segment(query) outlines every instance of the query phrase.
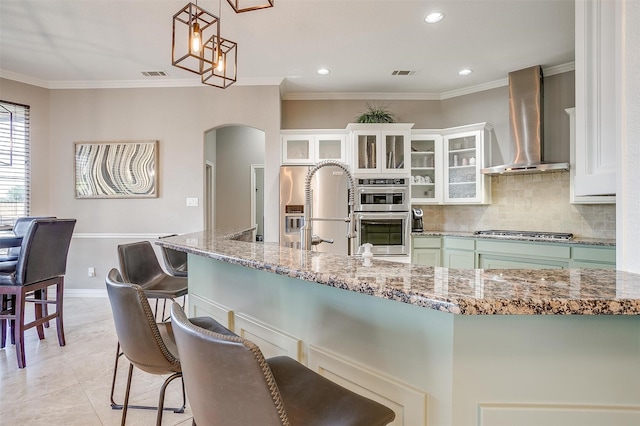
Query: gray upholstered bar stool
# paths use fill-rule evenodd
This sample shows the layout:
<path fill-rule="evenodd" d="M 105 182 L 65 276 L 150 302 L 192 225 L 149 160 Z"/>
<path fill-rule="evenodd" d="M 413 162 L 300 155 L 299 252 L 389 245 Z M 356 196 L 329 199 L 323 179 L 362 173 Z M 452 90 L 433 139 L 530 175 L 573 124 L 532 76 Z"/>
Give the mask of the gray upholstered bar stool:
<path fill-rule="evenodd" d="M 181 377 L 181 364 L 178 354 L 170 322 L 156 322 L 144 291 L 139 285 L 124 282 L 118 270 L 114 268 L 108 273 L 106 280 L 107 291 L 113 315 L 115 327 L 119 345 L 124 355 L 130 362 L 121 422 L 125 425 L 128 408 L 144 408 L 157 410 L 156 424 L 161 425 L 163 410 L 171 410 L 177 413 L 183 412 L 186 404 L 183 385 L 183 403 L 181 407 L 175 408 L 164 408 L 164 399 L 166 388 L 173 380 Z M 158 407 L 145 406 L 129 406 L 129 400 L 133 369 L 134 367 L 151 374 L 167 376 L 160 390 Z M 218 325 L 213 319 L 206 317 L 190 319 L 204 329 L 217 330 Z"/>
<path fill-rule="evenodd" d="M 185 252 L 173 249 L 161 245 L 161 252 L 167 272 L 171 275 L 179 277 L 188 277 L 187 253 Z M 158 238 L 161 239 L 175 236 L 178 234 L 172 234 Z"/>
<path fill-rule="evenodd" d="M 183 297 L 183 305 L 188 289 L 187 278 L 170 275 L 163 271 L 150 241 L 142 241 L 127 244 L 122 244 L 117 247 L 121 275 L 123 282 L 136 284 L 140 286 L 147 299 L 155 299 L 154 317 L 164 321 L 168 319 L 165 315 L 166 300 L 174 301 L 179 298 Z M 123 353 L 118 342 L 116 353 L 110 398 L 112 409 L 121 409 L 124 405 L 116 403 L 114 398 L 119 360 Z M 159 316 L 159 300 L 163 301 L 163 309 Z"/>
<path fill-rule="evenodd" d="M 181 307 L 174 302 L 171 309 L 173 331 L 181 361 L 183 377 L 195 422 L 200 426 L 216 425 L 235 426 L 259 425 L 264 426 L 383 426 L 393 421 L 395 413 L 387 407 L 344 388 L 314 372 L 291 358 L 282 356 L 265 359 L 257 345 L 226 330 L 222 333 L 206 330 L 189 321 Z"/>

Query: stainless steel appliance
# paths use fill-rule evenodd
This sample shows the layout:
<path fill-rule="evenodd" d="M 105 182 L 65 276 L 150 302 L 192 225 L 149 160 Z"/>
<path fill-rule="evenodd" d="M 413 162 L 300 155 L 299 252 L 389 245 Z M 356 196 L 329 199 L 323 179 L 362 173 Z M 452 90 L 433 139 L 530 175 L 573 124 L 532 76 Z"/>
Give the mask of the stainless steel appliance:
<path fill-rule="evenodd" d="M 412 211 L 412 232 L 422 232 L 423 230 L 423 210 L 420 208 L 413 208 Z"/>
<path fill-rule="evenodd" d="M 410 232 L 411 224 L 410 203 L 408 193 L 408 178 L 375 178 L 361 178 L 357 179 L 356 195 L 357 193 L 354 217 L 356 228 L 356 244 L 358 248 L 367 243 L 371 243 L 374 256 L 408 256 L 410 252 Z"/>
<path fill-rule="evenodd" d="M 356 203 L 355 210 L 368 212 L 375 211 L 409 211 L 409 187 L 407 178 L 358 178 L 356 184 Z"/>
<path fill-rule="evenodd" d="M 543 84 L 542 67 L 534 66 L 509 73 L 509 112 L 510 126 L 513 146 L 512 159 L 509 163 L 481 169 L 483 174 L 526 173 L 535 173 L 539 172 L 569 169 L 569 163 L 548 163 L 544 161 L 544 134 L 543 119 L 544 115 L 543 106 Z"/>
<path fill-rule="evenodd" d="M 313 221 L 313 234 L 319 236 L 325 242 L 312 246 L 315 251 L 349 255 L 349 223 L 344 220 L 348 217 L 348 179 L 344 171 L 338 167 L 328 166 L 317 170 L 313 176 L 311 181 L 313 217 L 323 219 Z M 280 245 L 296 248 L 301 248 L 301 230 L 304 224 L 305 210 L 305 179 L 312 166 L 281 166 L 280 171 Z"/>
<path fill-rule="evenodd" d="M 483 230 L 481 231 L 475 231 L 474 235 L 488 236 L 502 238 L 525 238 L 538 240 L 561 241 L 567 241 L 573 239 L 573 234 L 571 233 L 550 232 L 528 231 L 500 230 Z"/>

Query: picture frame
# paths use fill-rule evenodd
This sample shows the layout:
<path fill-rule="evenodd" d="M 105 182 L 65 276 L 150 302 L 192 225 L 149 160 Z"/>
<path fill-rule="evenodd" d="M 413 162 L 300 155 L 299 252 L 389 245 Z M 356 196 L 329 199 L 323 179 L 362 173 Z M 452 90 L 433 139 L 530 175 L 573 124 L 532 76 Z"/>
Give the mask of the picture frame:
<path fill-rule="evenodd" d="M 111 198 L 153 198 L 158 196 L 158 140 L 145 140 L 141 141 L 74 142 L 74 184 L 75 198 L 80 199 Z"/>

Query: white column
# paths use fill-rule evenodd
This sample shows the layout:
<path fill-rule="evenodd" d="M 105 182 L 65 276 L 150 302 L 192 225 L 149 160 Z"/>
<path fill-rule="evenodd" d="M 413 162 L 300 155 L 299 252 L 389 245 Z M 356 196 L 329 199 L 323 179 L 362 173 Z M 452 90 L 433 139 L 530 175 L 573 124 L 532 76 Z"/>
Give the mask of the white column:
<path fill-rule="evenodd" d="M 618 145 L 617 204 L 616 213 L 617 269 L 640 273 L 640 80 L 639 75 L 640 71 L 640 31 L 638 26 L 640 22 L 640 2 L 636 0 L 621 0 L 616 2 L 616 50 L 616 98 L 618 129 L 616 137 Z"/>

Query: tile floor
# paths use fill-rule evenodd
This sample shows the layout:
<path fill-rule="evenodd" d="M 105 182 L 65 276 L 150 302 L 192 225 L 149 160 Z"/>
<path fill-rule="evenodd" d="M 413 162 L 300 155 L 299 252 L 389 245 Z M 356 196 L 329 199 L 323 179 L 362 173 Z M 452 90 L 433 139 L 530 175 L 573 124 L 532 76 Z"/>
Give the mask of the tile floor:
<path fill-rule="evenodd" d="M 17 425 L 120 425 L 122 411 L 111 409 L 109 397 L 115 352 L 117 341 L 108 298 L 64 298 L 64 313 L 66 345 L 62 347 L 58 346 L 55 323 L 45 330 L 45 339 L 39 342 L 35 328 L 25 332 L 26 369 L 18 369 L 14 347 L 9 344 L 5 349 L 0 349 L 0 426 Z M 134 370 L 130 404 L 156 405 L 160 387 L 165 378 L 150 375 L 139 370 Z M 129 409 L 127 417 L 127 425 L 155 425 L 156 410 Z M 162 425 L 192 425 L 189 406 L 182 415 L 165 410 Z M 179 380 L 174 380 L 168 388 L 165 405 L 173 407 L 181 405 L 181 389 Z M 116 392 L 116 402 L 122 402 L 128 367 L 126 359 L 121 359 Z"/>

